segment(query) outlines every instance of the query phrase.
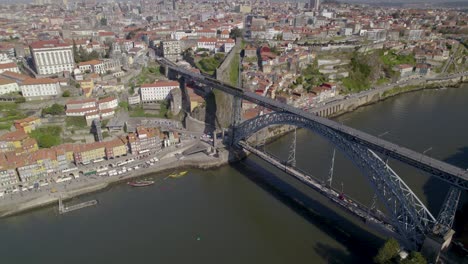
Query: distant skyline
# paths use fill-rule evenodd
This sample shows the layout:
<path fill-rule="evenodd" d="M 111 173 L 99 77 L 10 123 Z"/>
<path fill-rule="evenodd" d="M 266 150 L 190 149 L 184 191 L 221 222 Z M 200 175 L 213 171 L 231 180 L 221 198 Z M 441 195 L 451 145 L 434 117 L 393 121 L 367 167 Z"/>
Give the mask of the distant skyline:
<path fill-rule="evenodd" d="M 423 3 L 425 4 L 430 3 L 434 4 L 435 3 L 453 3 L 457 2 L 462 3 L 467 3 L 468 5 L 468 0 L 333 0 L 335 1 L 345 3 L 359 3 L 374 4 L 376 5 L 380 3 L 388 4 L 391 3 L 395 4 L 402 3 Z M 35 0 L 0 0 L 0 4 L 5 3 L 11 4 L 18 3 L 31 3 Z M 290 2 L 309 2 L 309 0 L 290 0 Z M 128 0 L 114 0 L 117 2 L 124 2 Z M 76 2 L 82 0 L 69 0 L 69 2 Z M 105 2 L 102 0 L 97 0 L 97 2 Z M 326 0 L 321 0 L 322 3 L 327 2 Z M 211 1 L 217 1 L 213 0 Z M 220 1 L 222 0 L 217 0 Z"/>

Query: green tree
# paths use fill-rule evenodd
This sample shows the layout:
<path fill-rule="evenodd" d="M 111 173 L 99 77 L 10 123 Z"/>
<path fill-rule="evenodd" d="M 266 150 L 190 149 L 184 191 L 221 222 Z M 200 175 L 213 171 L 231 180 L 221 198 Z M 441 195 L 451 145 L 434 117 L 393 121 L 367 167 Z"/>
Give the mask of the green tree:
<path fill-rule="evenodd" d="M 42 114 L 43 116 L 48 114 L 53 115 L 60 115 L 65 114 L 65 107 L 62 105 L 55 103 L 52 106 L 48 107 L 42 109 Z"/>
<path fill-rule="evenodd" d="M 232 29 L 231 30 L 229 36 L 231 38 L 235 38 L 242 37 L 242 33 L 241 29 L 240 29 L 236 27 Z"/>
<path fill-rule="evenodd" d="M 87 60 L 99 59 L 99 53 L 95 50 L 94 50 L 90 53 L 85 52 L 87 53 Z"/>
<path fill-rule="evenodd" d="M 80 46 L 78 50 L 78 54 L 79 62 L 87 61 L 88 59 L 87 55 L 88 55 L 86 50 L 85 50 L 83 46 Z"/>
<path fill-rule="evenodd" d="M 129 40 L 130 40 L 134 38 L 136 34 L 136 32 L 135 31 L 131 31 L 127 34 L 126 39 Z"/>
<path fill-rule="evenodd" d="M 78 63 L 80 59 L 79 56 L 78 50 L 75 40 L 73 40 L 73 54 L 75 62 Z"/>
<path fill-rule="evenodd" d="M 100 19 L 100 22 L 101 26 L 107 26 L 107 18 L 104 17 Z"/>
<path fill-rule="evenodd" d="M 70 97 L 70 91 L 66 90 L 68 91 L 64 91 L 62 95 L 64 97 Z"/>
<path fill-rule="evenodd" d="M 398 242 L 393 238 L 392 238 L 388 240 L 387 240 L 385 244 L 379 249 L 378 253 L 374 258 L 374 262 L 378 264 L 385 264 L 390 263 L 397 257 L 400 250 L 400 246 Z"/>
<path fill-rule="evenodd" d="M 146 19 L 149 24 L 153 19 L 153 16 L 147 16 Z"/>

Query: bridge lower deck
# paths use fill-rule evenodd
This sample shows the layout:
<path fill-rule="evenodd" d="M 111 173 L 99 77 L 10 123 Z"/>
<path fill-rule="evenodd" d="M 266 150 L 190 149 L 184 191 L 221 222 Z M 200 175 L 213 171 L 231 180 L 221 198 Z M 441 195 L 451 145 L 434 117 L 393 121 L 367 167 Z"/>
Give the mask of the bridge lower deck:
<path fill-rule="evenodd" d="M 295 168 L 286 165 L 270 155 L 255 148 L 243 141 L 238 144 L 246 150 L 252 153 L 283 171 L 284 171 L 326 197 L 331 201 L 368 224 L 372 227 L 378 229 L 378 231 L 382 231 L 387 234 L 390 233 L 394 236 L 398 237 L 393 226 L 387 216 L 386 216 L 381 212 L 377 210 L 374 211 L 356 201 L 344 196 L 331 188 L 324 185 L 314 178 Z"/>

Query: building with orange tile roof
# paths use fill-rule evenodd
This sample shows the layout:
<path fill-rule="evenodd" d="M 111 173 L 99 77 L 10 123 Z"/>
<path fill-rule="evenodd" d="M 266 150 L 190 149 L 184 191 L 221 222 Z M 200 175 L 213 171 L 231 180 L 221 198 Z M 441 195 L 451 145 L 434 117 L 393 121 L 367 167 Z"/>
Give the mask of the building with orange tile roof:
<path fill-rule="evenodd" d="M 19 182 L 19 180 L 17 172 L 15 167 L 10 164 L 7 160 L 5 155 L 2 153 L 0 153 L 0 191 L 4 191 L 8 185 L 15 184 Z"/>
<path fill-rule="evenodd" d="M 0 152 L 14 152 L 19 155 L 23 153 L 31 153 L 39 149 L 36 140 L 31 138 L 22 130 L 18 130 L 16 131 L 7 133 L 0 136 Z"/>
<path fill-rule="evenodd" d="M 8 79 L 0 77 L 0 95 L 7 94 L 14 92 L 19 92 L 20 90 L 18 84 L 13 80 Z"/>
<path fill-rule="evenodd" d="M 2 73 L 6 71 L 14 72 L 16 73 L 20 73 L 19 69 L 16 63 L 12 62 L 8 63 L 0 63 L 0 73 Z"/>
<path fill-rule="evenodd" d="M 153 102 L 165 100 L 169 95 L 171 90 L 174 89 L 178 89 L 180 84 L 176 81 L 155 81 L 154 83 L 150 84 L 142 84 L 140 88 L 140 93 L 142 102 Z"/>
<path fill-rule="evenodd" d="M 41 125 L 41 119 L 38 117 L 31 116 L 20 120 L 16 120 L 14 121 L 14 125 L 17 130 L 22 130 L 27 133 L 31 133 L 31 131 L 35 130 L 37 127 Z"/>
<path fill-rule="evenodd" d="M 127 138 L 129 150 L 132 154 L 138 154 L 142 151 L 151 150 L 158 150 L 162 148 L 161 138 L 165 138 L 164 137 L 158 128 L 147 128 L 140 126 L 137 127 L 135 132 L 132 132 L 128 134 Z"/>
<path fill-rule="evenodd" d="M 20 88 L 23 96 L 27 100 L 40 100 L 52 98 L 57 97 L 61 92 L 59 81 L 56 79 L 45 78 L 37 79 L 33 78 L 29 78 L 20 83 Z"/>
<path fill-rule="evenodd" d="M 32 55 L 36 72 L 40 75 L 50 75 L 60 73 L 65 71 L 72 72 L 75 64 L 73 54 L 72 45 L 68 43 L 62 42 L 58 40 L 50 40 L 46 41 L 41 41 L 35 42 L 30 45 L 30 52 Z"/>

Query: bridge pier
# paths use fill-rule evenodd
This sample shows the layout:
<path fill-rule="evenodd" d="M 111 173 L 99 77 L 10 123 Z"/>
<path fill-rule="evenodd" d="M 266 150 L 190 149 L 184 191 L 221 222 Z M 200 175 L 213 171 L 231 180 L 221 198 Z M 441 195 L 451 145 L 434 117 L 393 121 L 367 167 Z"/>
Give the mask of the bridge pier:
<path fill-rule="evenodd" d="M 451 242 L 453 236 L 455 232 L 451 229 L 442 235 L 434 234 L 428 234 L 425 239 L 422 247 L 421 252 L 425 257 L 429 263 L 438 263 L 441 251 L 447 249 Z"/>
<path fill-rule="evenodd" d="M 230 131 L 229 133 L 230 143 L 231 146 L 234 145 L 235 134 L 236 132 L 235 130 L 239 125 L 242 121 L 242 98 L 237 97 L 233 97 L 232 107 L 233 113 L 232 111 Z"/>
<path fill-rule="evenodd" d="M 169 78 L 169 69 L 166 65 L 164 68 L 164 74 L 166 78 Z"/>

